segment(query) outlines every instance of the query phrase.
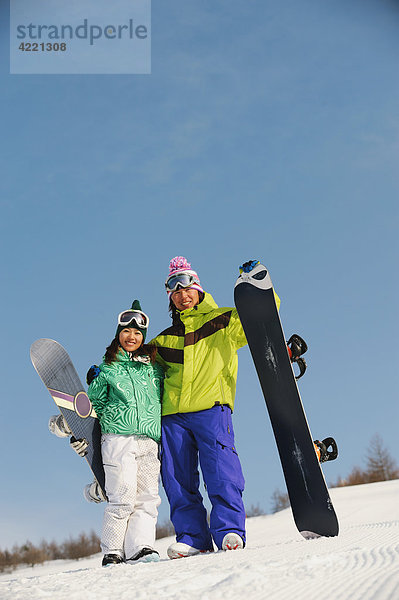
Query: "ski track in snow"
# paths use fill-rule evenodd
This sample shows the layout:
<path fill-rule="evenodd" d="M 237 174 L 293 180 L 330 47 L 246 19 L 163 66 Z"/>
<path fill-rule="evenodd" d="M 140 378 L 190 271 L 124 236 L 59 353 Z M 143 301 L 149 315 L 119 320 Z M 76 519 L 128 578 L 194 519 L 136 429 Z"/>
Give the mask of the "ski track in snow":
<path fill-rule="evenodd" d="M 335 538 L 322 538 L 307 541 L 297 532 L 289 509 L 276 514 L 249 519 L 247 523 L 248 539 L 246 550 L 209 554 L 171 561 L 166 558 L 166 549 L 173 538 L 157 540 L 157 548 L 163 559 L 158 563 L 113 566 L 102 569 L 100 555 L 77 561 L 57 561 L 33 568 L 24 568 L 9 574 L 0 575 L 0 600 L 83 600 L 106 599 L 119 600 L 140 600 L 149 598 L 183 600 L 212 600 L 233 597 L 246 597 L 250 600 L 320 600 L 399 600 L 399 480 L 387 482 L 331 490 L 331 495 L 340 523 L 340 535 Z"/>

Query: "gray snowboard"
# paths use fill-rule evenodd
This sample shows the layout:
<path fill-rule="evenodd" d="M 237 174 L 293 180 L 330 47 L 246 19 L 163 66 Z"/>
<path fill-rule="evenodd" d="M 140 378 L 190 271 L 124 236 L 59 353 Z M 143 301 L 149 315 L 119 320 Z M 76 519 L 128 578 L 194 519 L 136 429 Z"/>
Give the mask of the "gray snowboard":
<path fill-rule="evenodd" d="M 94 476 L 105 494 L 105 478 L 101 453 L 101 434 L 100 425 L 90 401 L 71 360 L 65 349 L 56 341 L 49 339 L 39 339 L 32 344 L 30 354 L 33 365 L 66 421 L 75 439 L 85 438 L 89 443 L 85 458 Z"/>

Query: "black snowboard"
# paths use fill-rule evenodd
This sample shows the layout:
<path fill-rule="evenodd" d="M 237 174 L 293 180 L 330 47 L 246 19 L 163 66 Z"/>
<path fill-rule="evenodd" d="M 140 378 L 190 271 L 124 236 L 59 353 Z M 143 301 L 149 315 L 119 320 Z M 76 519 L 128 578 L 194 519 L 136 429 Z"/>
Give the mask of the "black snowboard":
<path fill-rule="evenodd" d="M 31 345 L 30 354 L 33 365 L 65 419 L 75 439 L 85 438 L 89 443 L 85 457 L 93 474 L 105 494 L 105 478 L 101 453 L 101 434 L 100 425 L 93 408 L 70 358 L 65 349 L 56 341 L 49 339 L 39 339 Z"/>
<path fill-rule="evenodd" d="M 338 535 L 338 522 L 317 457 L 287 349 L 285 338 L 277 308 L 271 279 L 265 266 L 259 264 L 249 273 L 242 273 L 235 284 L 234 296 L 236 305 L 256 368 L 271 421 L 282 465 L 294 519 L 299 532 L 306 538 Z"/>

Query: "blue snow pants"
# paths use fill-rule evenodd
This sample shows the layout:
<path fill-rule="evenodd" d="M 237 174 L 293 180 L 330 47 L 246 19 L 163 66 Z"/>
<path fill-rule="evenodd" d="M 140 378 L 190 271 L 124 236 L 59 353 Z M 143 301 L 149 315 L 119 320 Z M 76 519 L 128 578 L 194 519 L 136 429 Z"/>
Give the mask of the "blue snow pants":
<path fill-rule="evenodd" d="M 170 504 L 170 516 L 176 532 L 176 541 L 185 543 L 202 551 L 213 550 L 212 537 L 219 550 L 227 532 L 236 532 L 245 541 L 245 511 L 242 499 L 244 480 L 240 462 L 234 444 L 234 435 L 231 416 L 231 409 L 227 406 L 217 405 L 210 409 L 192 413 L 181 413 L 164 416 L 162 420 L 161 471 L 163 485 Z M 209 527 L 199 487 L 198 459 L 212 508 Z"/>

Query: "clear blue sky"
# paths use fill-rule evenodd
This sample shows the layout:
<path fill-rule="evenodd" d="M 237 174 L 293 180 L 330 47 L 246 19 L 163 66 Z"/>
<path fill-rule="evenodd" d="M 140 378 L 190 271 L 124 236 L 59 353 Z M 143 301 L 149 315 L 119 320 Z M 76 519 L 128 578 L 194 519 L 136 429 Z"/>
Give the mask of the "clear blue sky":
<path fill-rule="evenodd" d="M 61 341 L 72 357 L 83 380 L 88 366 L 99 361 L 115 330 L 115 316 L 137 296 L 151 317 L 151 335 L 170 324 L 163 285 L 170 257 L 186 255 L 219 305 L 231 305 L 238 264 L 255 257 L 267 265 L 282 301 L 281 318 L 287 336 L 296 331 L 307 339 L 309 370 L 299 385 L 313 437 L 336 436 L 341 458 L 323 469 L 329 481 L 361 464 L 370 438 L 378 431 L 394 456 L 397 448 L 398 416 L 397 382 L 398 346 L 398 302 L 399 6 L 387 0 L 318 0 L 188 1 L 152 2 L 152 75 L 139 76 L 9 76 L 8 2 L 0 2 L 1 222 L 1 368 L 2 492 L 0 500 L 0 549 L 26 540 L 61 539 L 92 529 L 100 531 L 103 507 L 86 504 L 81 489 L 91 479 L 86 465 L 62 441 L 47 433 L 47 421 L 56 408 L 30 363 L 29 346 L 40 336 Z M 240 351 L 235 423 L 237 445 L 246 477 L 245 504 L 258 504 L 268 511 L 272 492 L 285 486 L 269 421 L 247 348 Z M 169 516 L 166 499 L 160 509 L 161 522 Z"/>

